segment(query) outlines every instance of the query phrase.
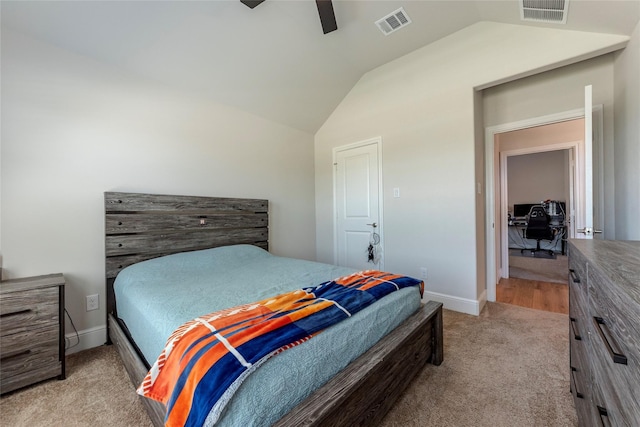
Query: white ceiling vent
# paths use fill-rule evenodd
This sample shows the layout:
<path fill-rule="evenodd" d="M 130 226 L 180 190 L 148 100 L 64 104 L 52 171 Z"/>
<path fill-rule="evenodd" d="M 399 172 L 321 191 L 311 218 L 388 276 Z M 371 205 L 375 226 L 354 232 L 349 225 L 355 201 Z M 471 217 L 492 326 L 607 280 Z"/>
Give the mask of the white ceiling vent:
<path fill-rule="evenodd" d="M 411 23 L 410 19 L 403 8 L 399 8 L 399 9 L 395 11 L 375 22 L 375 23 L 383 33 L 383 34 L 388 35 L 402 28 Z"/>
<path fill-rule="evenodd" d="M 569 0 L 520 0 L 520 7 L 521 19 L 525 21 L 531 21 L 553 23 L 566 24 L 567 18 Z"/>

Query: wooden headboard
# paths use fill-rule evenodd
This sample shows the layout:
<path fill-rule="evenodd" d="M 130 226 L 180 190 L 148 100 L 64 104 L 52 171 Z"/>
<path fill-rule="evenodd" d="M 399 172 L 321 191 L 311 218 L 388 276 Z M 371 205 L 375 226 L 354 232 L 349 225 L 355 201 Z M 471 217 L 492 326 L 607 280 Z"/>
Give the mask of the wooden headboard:
<path fill-rule="evenodd" d="M 268 250 L 268 200 L 164 195 L 114 192 L 105 192 L 105 244 L 107 297 L 107 315 L 115 312 L 115 300 L 113 292 L 113 283 L 118 273 L 124 268 L 134 263 L 174 253 L 204 249 L 236 244 L 252 244 Z"/>

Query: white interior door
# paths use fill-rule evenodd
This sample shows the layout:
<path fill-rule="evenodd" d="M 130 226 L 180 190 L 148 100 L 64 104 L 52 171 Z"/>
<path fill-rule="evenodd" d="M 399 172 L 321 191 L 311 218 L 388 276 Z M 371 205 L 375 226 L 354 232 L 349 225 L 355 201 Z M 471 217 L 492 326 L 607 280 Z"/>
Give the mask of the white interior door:
<path fill-rule="evenodd" d="M 334 158 L 335 166 L 336 243 L 336 261 L 337 265 L 360 269 L 382 269 L 382 259 L 375 263 L 369 261 L 369 248 L 374 232 L 381 240 L 381 208 L 380 197 L 381 193 L 380 158 L 380 140 L 376 140 L 336 149 Z M 378 248 L 380 250 L 382 242 L 380 241 Z"/>
<path fill-rule="evenodd" d="M 601 230 L 594 230 L 594 223 L 593 184 L 593 118 L 592 85 L 585 86 L 584 104 L 584 121 L 585 125 L 584 140 L 584 188 L 582 202 L 576 220 L 577 221 L 575 238 L 593 239 L 594 233 L 601 233 Z"/>

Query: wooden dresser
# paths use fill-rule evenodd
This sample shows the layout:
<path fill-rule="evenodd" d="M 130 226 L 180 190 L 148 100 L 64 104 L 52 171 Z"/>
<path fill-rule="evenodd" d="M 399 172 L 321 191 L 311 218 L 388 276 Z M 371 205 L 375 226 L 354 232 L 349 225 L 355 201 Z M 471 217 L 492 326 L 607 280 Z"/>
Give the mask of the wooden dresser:
<path fill-rule="evenodd" d="M 65 379 L 64 301 L 64 290 L 65 280 L 62 273 L 42 276 L 9 280 L 0 282 L 0 393 L 5 393 L 30 384 L 55 377 Z"/>
<path fill-rule="evenodd" d="M 570 319 L 569 323 L 570 347 L 571 390 L 574 398 L 580 426 L 640 426 L 640 241 L 576 240 L 569 241 L 569 271 Z"/>

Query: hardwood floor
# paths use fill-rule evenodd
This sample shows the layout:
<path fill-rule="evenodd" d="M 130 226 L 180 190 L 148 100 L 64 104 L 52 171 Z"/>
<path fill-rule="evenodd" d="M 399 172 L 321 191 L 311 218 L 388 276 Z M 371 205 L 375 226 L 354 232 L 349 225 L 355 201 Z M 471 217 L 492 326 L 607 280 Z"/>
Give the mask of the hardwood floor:
<path fill-rule="evenodd" d="M 515 278 L 501 278 L 496 288 L 496 301 L 540 310 L 568 314 L 569 306 L 569 293 L 567 284 L 538 281 Z"/>

